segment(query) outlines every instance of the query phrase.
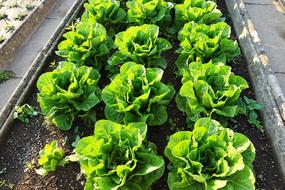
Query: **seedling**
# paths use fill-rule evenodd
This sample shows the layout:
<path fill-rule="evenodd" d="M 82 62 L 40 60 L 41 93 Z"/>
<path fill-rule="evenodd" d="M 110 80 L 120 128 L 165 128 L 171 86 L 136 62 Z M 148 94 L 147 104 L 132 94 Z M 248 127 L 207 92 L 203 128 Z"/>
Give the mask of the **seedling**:
<path fill-rule="evenodd" d="M 29 162 L 27 162 L 25 163 L 26 167 L 24 171 L 25 172 L 29 171 L 30 170 L 34 169 L 35 165 L 35 160 L 33 159 Z"/>
<path fill-rule="evenodd" d="M 27 15 L 27 13 L 19 13 L 15 19 L 20 21 L 24 20 Z"/>
<path fill-rule="evenodd" d="M 22 105 L 24 106 L 16 106 L 16 109 L 13 115 L 13 119 L 17 119 L 21 121 L 26 124 L 29 124 L 29 120 L 30 121 L 28 117 L 37 116 L 38 114 L 38 112 L 34 110 L 35 109 L 31 106 L 27 104 Z"/>
<path fill-rule="evenodd" d="M 0 84 L 8 80 L 13 77 L 14 74 L 12 73 L 14 72 L 2 70 L 0 68 Z M 2 36 L 0 36 L 0 43 L 4 41 L 1 41 L 1 38 Z M 3 36 L 4 39 L 5 41 L 5 39 Z"/>
<path fill-rule="evenodd" d="M 7 24 L 5 27 L 5 29 L 7 32 L 11 32 L 15 30 L 15 26 L 11 24 Z"/>
<path fill-rule="evenodd" d="M 26 9 L 30 11 L 34 9 L 35 7 L 35 5 L 29 4 L 27 4 L 26 7 Z"/>
<path fill-rule="evenodd" d="M 19 6 L 20 5 L 16 2 L 14 3 L 13 3 L 7 7 L 11 8 L 18 8 Z"/>
<path fill-rule="evenodd" d="M 44 148 L 39 152 L 40 157 L 38 161 L 39 165 L 42 166 L 42 167 L 36 170 L 36 173 L 43 176 L 47 175 L 49 172 L 54 171 L 56 170 L 57 166 L 61 166 L 63 167 L 65 163 L 64 154 L 64 150 L 63 152 L 62 148 L 58 147 L 58 145 L 57 141 L 53 141 L 51 144 L 46 144 Z"/>
<path fill-rule="evenodd" d="M 0 44 L 4 42 L 5 41 L 5 37 L 2 35 L 0 35 Z"/>
<path fill-rule="evenodd" d="M 8 19 L 8 15 L 5 13 L 0 13 L 0 20 Z"/>

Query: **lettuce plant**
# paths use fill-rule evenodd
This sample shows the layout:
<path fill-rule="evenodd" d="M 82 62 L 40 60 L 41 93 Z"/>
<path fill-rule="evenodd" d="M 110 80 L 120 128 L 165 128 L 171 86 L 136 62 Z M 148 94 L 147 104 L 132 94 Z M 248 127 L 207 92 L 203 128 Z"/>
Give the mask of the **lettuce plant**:
<path fill-rule="evenodd" d="M 139 64 L 143 64 L 147 67 L 159 67 L 166 68 L 166 60 L 159 55 L 163 52 L 172 48 L 170 42 L 163 38 L 158 38 L 159 31 L 159 27 L 155 25 L 146 24 L 139 26 L 134 26 L 129 28 L 125 31 L 117 34 L 115 40 L 115 44 L 118 48 L 118 51 L 114 53 L 109 62 L 110 65 L 120 65 L 128 61 L 133 61 Z"/>
<path fill-rule="evenodd" d="M 76 152 L 80 158 L 81 171 L 86 175 L 86 179 L 85 190 L 92 190 L 96 189 L 109 190 L 121 189 L 148 190 L 153 183 L 161 177 L 164 171 L 164 161 L 161 157 L 156 155 L 156 146 L 146 140 L 147 128 L 146 124 L 141 122 L 137 123 L 131 123 L 127 125 L 122 125 L 106 120 L 101 120 L 96 123 L 94 134 L 95 135 L 82 138 L 76 145 Z"/>
<path fill-rule="evenodd" d="M 86 117 L 93 112 L 91 109 L 101 101 L 100 90 L 97 85 L 100 75 L 98 71 L 91 68 L 85 66 L 77 67 L 73 64 L 69 62 L 61 62 L 59 67 L 51 72 L 49 72 L 42 74 L 37 82 L 37 87 L 39 91 L 38 95 L 38 99 L 42 111 L 53 124 L 62 130 L 66 130 L 70 129 L 73 121 L 77 117 L 82 117 L 82 115 Z"/>
<path fill-rule="evenodd" d="M 92 66 L 97 69 L 101 69 L 102 65 L 104 65 L 107 60 L 110 50 L 112 46 L 112 40 L 108 36 L 105 29 L 102 25 L 91 20 L 86 20 L 77 24 L 72 30 L 68 32 L 63 35 L 65 39 L 58 46 L 58 50 L 56 53 L 60 56 L 67 59 L 68 61 L 73 62 L 77 65 L 82 66 L 80 65 L 85 65 Z"/>
<path fill-rule="evenodd" d="M 175 20 L 176 27 L 181 28 L 182 28 L 184 24 L 193 21 L 196 23 L 201 24 L 212 24 L 217 22 L 222 19 L 221 18 L 222 14 L 220 10 L 217 9 L 217 6 L 215 2 L 207 0 L 186 0 L 181 4 L 176 4 L 175 7 Z"/>
<path fill-rule="evenodd" d="M 204 64 L 196 63 L 192 63 L 189 65 L 189 69 L 184 71 L 182 80 L 183 84 L 181 88 L 179 93 L 176 98 L 177 105 L 179 109 L 187 114 L 187 119 L 189 124 L 196 122 L 199 118 L 204 117 L 210 117 L 222 119 L 233 118 L 238 114 L 238 100 L 242 91 L 249 87 L 245 79 L 232 73 L 231 71 L 231 67 L 223 65 L 215 65 L 211 63 Z"/>
<path fill-rule="evenodd" d="M 178 35 L 178 38 L 180 42 L 180 47 L 177 52 L 181 54 L 180 55 L 176 63 L 180 69 L 187 66 L 189 63 L 194 62 L 206 63 L 213 60 L 213 63 L 221 62 L 225 63 L 239 55 L 240 55 L 240 50 L 236 41 L 230 40 L 231 29 L 229 25 L 224 22 L 220 22 L 212 25 L 198 24 L 192 22 L 185 24 L 185 25 Z"/>
<path fill-rule="evenodd" d="M 149 68 L 147 69 L 142 65 L 131 62 L 127 62 L 121 67 L 120 72 L 109 85 L 104 88 L 102 92 L 102 98 L 106 105 L 105 112 L 107 119 L 120 123 L 127 123 L 140 121 L 146 122 L 151 126 L 160 125 L 166 122 L 168 117 L 167 110 L 167 106 L 171 100 L 175 92 L 173 87 L 165 84 L 161 82 L 163 70 L 158 68 Z"/>
<path fill-rule="evenodd" d="M 41 168 L 36 170 L 36 173 L 43 176 L 47 175 L 48 173 L 52 171 L 56 171 L 57 166 L 64 166 L 65 162 L 64 157 L 64 151 L 60 148 L 58 146 L 57 141 L 54 141 L 50 144 L 46 144 L 44 148 L 39 152 L 40 157 L 38 161 L 39 165 L 42 166 Z"/>
<path fill-rule="evenodd" d="M 116 33 L 120 30 L 120 26 L 123 24 L 127 23 L 127 14 L 125 10 L 120 7 L 120 1 L 114 0 L 89 0 L 84 6 L 86 10 L 82 16 L 82 20 L 91 19 L 92 21 L 92 19 L 101 24 L 105 27 L 108 28 L 108 32 L 110 35 L 114 35 Z"/>
<path fill-rule="evenodd" d="M 155 24 L 160 26 L 161 27 L 167 26 L 171 25 L 172 17 L 170 13 L 172 8 L 173 8 L 173 3 L 164 1 L 165 0 L 133 0 L 127 2 L 128 12 L 128 20 L 130 23 L 134 23 L 139 25 L 146 24 Z"/>
<path fill-rule="evenodd" d="M 226 190 L 230 189 L 237 190 L 255 190 L 255 178 L 252 169 L 252 163 L 255 158 L 255 148 L 249 139 L 245 136 L 243 134 L 237 133 L 227 128 L 223 128 L 220 123 L 209 118 L 202 118 L 196 122 L 193 131 L 180 131 L 171 136 L 167 146 L 165 149 L 165 154 L 170 161 L 170 171 L 168 177 L 168 185 L 171 190 L 200 189 L 215 190 Z"/>

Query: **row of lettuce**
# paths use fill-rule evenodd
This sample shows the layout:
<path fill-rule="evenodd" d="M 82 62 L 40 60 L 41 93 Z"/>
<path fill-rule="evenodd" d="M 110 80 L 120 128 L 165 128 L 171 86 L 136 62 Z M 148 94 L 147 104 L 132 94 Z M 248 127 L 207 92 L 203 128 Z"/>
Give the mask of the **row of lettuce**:
<path fill-rule="evenodd" d="M 179 55 L 176 64 L 179 70 L 178 74 L 181 78 L 182 86 L 176 97 L 177 108 L 186 114 L 188 127 L 193 131 L 180 131 L 171 136 L 164 152 L 169 161 L 168 185 L 171 190 L 200 189 L 224 190 L 229 189 L 254 189 L 255 178 L 252 169 L 252 163 L 255 157 L 255 148 L 247 137 L 222 126 L 219 122 L 224 123 L 239 113 L 238 100 L 242 91 L 248 87 L 246 80 L 234 74 L 226 63 L 240 54 L 237 43 L 230 39 L 231 29 L 223 20 L 221 12 L 217 9 L 215 2 L 204 0 L 191 0 L 168 2 L 161 0 L 136 0 L 128 1 L 106 0 L 90 0 L 85 5 L 85 10 L 79 22 L 72 26 L 70 31 L 64 34 L 64 39 L 58 46 L 57 54 L 65 59 L 55 70 L 42 74 L 37 83 L 38 99 L 42 111 L 53 124 L 62 130 L 70 130 L 75 120 L 81 119 L 85 126 L 96 122 L 93 136 L 84 137 L 76 143 L 75 160 L 80 162 L 81 170 L 86 176 L 85 190 L 133 189 L 144 190 L 150 189 L 153 183 L 160 179 L 165 171 L 165 163 L 162 156 L 157 155 L 156 146 L 147 140 L 147 126 L 156 126 L 165 124 L 168 118 L 167 107 L 175 94 L 174 86 L 161 82 L 167 61 L 160 55 L 173 47 L 169 41 L 176 35 L 181 47 L 176 51 Z M 41 150 L 39 164 L 43 167 L 37 172 L 45 176 L 50 171 L 55 171 L 57 165 L 64 165 L 64 153 L 54 142 Z M 95 108 L 102 100 L 105 104 L 105 115 L 108 120 L 96 121 Z M 111 82 L 101 90 L 98 85 L 103 69 L 107 70 L 110 76 Z"/>

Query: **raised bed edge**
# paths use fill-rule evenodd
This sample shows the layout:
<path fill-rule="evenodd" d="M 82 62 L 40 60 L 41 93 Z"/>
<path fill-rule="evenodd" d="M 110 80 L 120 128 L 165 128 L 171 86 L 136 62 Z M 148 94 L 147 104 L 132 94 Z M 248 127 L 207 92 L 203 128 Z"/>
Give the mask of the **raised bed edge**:
<path fill-rule="evenodd" d="M 285 179 L 285 128 L 284 124 L 285 116 L 285 99 L 277 79 L 271 69 L 270 66 L 269 60 L 263 48 L 257 32 L 254 27 L 253 23 L 248 14 L 243 0 L 227 0 L 226 4 L 232 20 L 242 51 L 247 61 L 248 65 L 249 74 L 253 83 L 256 99 L 264 105 L 264 108 L 261 112 L 261 116 L 263 120 L 265 131 L 274 150 L 275 155 L 278 162 L 283 179 Z"/>
<path fill-rule="evenodd" d="M 35 84 L 42 71 L 48 62 L 47 60 L 49 55 L 53 53 L 58 41 L 60 40 L 65 31 L 65 29 L 74 19 L 79 13 L 82 7 L 86 0 L 76 0 L 72 7 L 66 15 L 60 24 L 57 28 L 55 32 L 49 39 L 41 52 L 39 53 L 22 79 L 20 83 L 14 91 L 6 105 L 0 113 L 0 145 L 5 141 L 6 137 L 9 132 L 10 127 L 14 122 L 13 118 L 13 114 L 15 110 L 16 105 L 22 105 L 28 96 L 30 91 L 31 91 Z"/>
<path fill-rule="evenodd" d="M 11 59 L 16 52 L 17 50 L 22 44 L 32 33 L 42 21 L 48 13 L 51 8 L 55 5 L 56 0 L 43 0 L 24 20 L 22 23 L 4 43 L 0 45 L 0 58 L 1 56 L 0 62 L 0 66 L 7 65 L 11 60 Z"/>

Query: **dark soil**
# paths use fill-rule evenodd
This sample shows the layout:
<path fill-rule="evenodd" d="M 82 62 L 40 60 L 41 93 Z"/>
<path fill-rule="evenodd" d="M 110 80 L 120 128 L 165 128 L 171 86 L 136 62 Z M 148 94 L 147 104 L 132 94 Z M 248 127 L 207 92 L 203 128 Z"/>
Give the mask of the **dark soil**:
<path fill-rule="evenodd" d="M 39 150 L 43 148 L 46 143 L 50 143 L 53 140 L 57 140 L 65 150 L 66 155 L 71 154 L 73 149 L 72 144 L 76 137 L 76 132 L 79 128 L 80 135 L 84 136 L 93 134 L 93 128 L 86 129 L 80 122 L 75 123 L 73 129 L 67 132 L 63 132 L 50 125 L 45 121 L 42 115 L 32 118 L 29 126 L 18 122 L 14 123 L 7 141 L 1 146 L 0 153 L 0 189 L 35 190 L 68 190 L 72 189 L 79 190 L 84 188 L 84 177 L 80 175 L 80 168 L 78 164 L 74 163 L 69 164 L 62 168 L 59 167 L 56 172 L 50 173 L 43 178 L 35 173 L 34 169 L 38 167 L 37 162 Z M 237 123 L 231 121 L 228 126 L 239 132 L 243 133 L 250 138 L 256 148 L 256 158 L 254 164 L 254 168 L 256 175 L 256 189 L 279 190 L 284 189 L 285 185 L 280 175 L 278 166 L 274 159 L 274 155 L 264 132 L 249 125 L 246 118 L 239 115 L 236 119 Z M 157 145 L 158 154 L 162 155 L 168 139 L 171 134 L 178 130 L 185 130 L 186 125 L 184 114 L 177 110 L 174 99 L 168 107 L 169 120 L 164 126 L 149 127 L 148 138 Z M 164 82 L 173 84 L 177 92 L 180 90 L 180 78 L 177 78 L 175 74 L 176 69 L 175 62 L 177 56 L 174 52 L 178 46 L 178 42 L 173 42 L 174 49 L 163 55 L 168 60 L 168 67 L 165 71 L 164 78 Z M 233 68 L 233 72 L 244 77 L 250 84 L 250 79 L 248 74 L 247 65 L 243 56 L 239 56 L 236 60 L 238 64 L 230 63 Z M 157 190 L 167 190 L 167 166 L 164 176 L 154 185 L 152 189 Z M 36 99 L 36 89 L 27 101 L 27 103 L 35 107 L 37 111 L 41 111 Z M 103 111 L 104 105 L 102 102 L 96 109 L 98 119 L 104 119 L 104 113 Z M 102 77 L 100 81 L 101 87 L 108 83 L 107 73 L 102 73 Z M 227 15 L 226 9 L 224 5 L 224 1 L 219 1 L 218 4 L 220 9 Z M 243 95 L 254 98 L 254 92 L 250 89 L 245 91 Z M 50 60 L 60 60 L 55 55 L 51 55 Z M 231 24 L 231 20 L 227 17 L 228 24 Z M 232 38 L 236 39 L 234 32 Z M 165 157 L 166 165 L 169 163 Z M 50 66 L 46 71 L 51 70 Z"/>

